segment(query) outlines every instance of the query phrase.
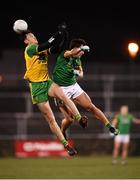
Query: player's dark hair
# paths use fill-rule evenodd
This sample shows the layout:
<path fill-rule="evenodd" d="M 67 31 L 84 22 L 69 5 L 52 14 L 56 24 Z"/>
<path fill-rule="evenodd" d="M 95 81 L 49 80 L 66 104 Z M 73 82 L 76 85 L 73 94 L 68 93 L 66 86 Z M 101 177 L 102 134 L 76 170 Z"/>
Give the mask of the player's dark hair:
<path fill-rule="evenodd" d="M 79 38 L 77 39 L 73 39 L 71 40 L 69 48 L 72 49 L 78 47 L 80 47 L 82 45 L 86 45 L 86 41 L 83 39 Z"/>

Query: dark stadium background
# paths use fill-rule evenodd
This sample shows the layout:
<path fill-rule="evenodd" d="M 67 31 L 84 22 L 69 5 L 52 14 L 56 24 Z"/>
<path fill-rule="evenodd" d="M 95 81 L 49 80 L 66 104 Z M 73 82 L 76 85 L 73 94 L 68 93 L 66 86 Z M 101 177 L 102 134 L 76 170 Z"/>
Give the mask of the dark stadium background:
<path fill-rule="evenodd" d="M 14 1 L 6 3 L 2 6 L 0 11 L 1 17 L 1 50 L 4 48 L 8 48 L 21 47 L 21 43 L 17 39 L 15 35 L 12 30 L 12 25 L 15 20 L 20 18 L 27 20 L 32 30 L 36 33 L 38 37 L 41 42 L 45 41 L 56 29 L 57 25 L 63 21 L 65 21 L 68 25 L 69 30 L 70 34 L 70 39 L 74 37 L 82 37 L 86 39 L 90 46 L 92 54 L 91 54 L 89 59 L 99 62 L 104 61 L 127 61 L 127 45 L 128 41 L 133 40 L 139 42 L 140 38 L 139 7 L 136 2 L 122 1 L 111 1 L 113 2 L 105 1 L 75 1 L 46 1 L 39 3 L 35 3 L 28 1 L 22 1 L 18 3 Z"/>

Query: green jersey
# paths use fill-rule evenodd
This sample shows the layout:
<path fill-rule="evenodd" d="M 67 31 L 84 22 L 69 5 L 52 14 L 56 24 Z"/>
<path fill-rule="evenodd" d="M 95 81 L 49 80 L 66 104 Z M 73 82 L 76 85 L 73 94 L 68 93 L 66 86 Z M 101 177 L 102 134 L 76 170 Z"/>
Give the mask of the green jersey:
<path fill-rule="evenodd" d="M 130 132 L 130 130 L 131 124 L 134 118 L 133 115 L 129 114 L 125 115 L 118 114 L 118 116 L 117 114 L 115 118 L 118 122 L 118 129 L 120 130 L 120 134 L 129 134 Z"/>
<path fill-rule="evenodd" d="M 81 64 L 81 60 L 78 58 L 69 57 L 67 58 L 64 57 L 64 53 L 66 51 L 62 51 L 58 57 L 57 56 L 57 61 L 54 69 L 52 78 L 54 82 L 61 86 L 68 86 L 72 85 L 76 83 L 76 76 L 73 72 L 74 69 L 78 69 Z"/>

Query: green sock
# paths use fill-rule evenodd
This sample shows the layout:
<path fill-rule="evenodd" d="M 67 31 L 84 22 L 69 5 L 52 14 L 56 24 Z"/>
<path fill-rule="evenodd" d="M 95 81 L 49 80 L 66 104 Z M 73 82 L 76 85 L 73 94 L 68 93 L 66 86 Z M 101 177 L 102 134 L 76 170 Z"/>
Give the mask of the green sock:
<path fill-rule="evenodd" d="M 65 139 L 64 138 L 61 142 L 65 147 L 68 143 L 69 142 Z"/>
<path fill-rule="evenodd" d="M 78 115 L 75 115 L 74 120 L 79 121 L 81 119 L 81 115 L 80 114 L 76 114 Z"/>
<path fill-rule="evenodd" d="M 105 126 L 108 128 L 112 127 L 110 123 L 107 123 Z"/>

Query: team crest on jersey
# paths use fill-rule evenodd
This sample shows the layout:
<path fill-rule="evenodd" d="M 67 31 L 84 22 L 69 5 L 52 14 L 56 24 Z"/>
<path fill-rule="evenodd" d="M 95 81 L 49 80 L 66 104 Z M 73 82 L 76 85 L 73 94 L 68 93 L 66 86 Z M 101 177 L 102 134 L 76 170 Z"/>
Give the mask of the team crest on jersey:
<path fill-rule="evenodd" d="M 40 61 L 40 63 L 44 62 L 45 64 L 47 62 L 47 58 L 46 53 L 42 52 L 38 54 L 38 58 Z"/>
<path fill-rule="evenodd" d="M 46 54 L 45 53 L 42 53 L 38 54 L 40 60 L 47 60 Z"/>

